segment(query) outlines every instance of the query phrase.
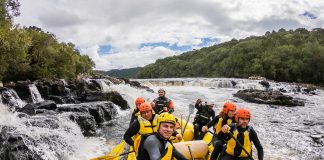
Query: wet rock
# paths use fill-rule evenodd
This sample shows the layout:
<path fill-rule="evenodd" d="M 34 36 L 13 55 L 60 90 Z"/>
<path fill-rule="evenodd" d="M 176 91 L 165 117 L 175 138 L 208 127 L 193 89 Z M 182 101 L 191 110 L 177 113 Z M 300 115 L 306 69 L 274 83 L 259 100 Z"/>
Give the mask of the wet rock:
<path fill-rule="evenodd" d="M 313 142 L 318 143 L 316 144 L 324 145 L 324 134 L 323 136 L 321 135 L 310 135 L 311 139 L 312 137 Z"/>
<path fill-rule="evenodd" d="M 32 103 L 32 99 L 31 94 L 29 89 L 29 85 L 33 83 L 30 81 L 18 81 L 16 82 L 10 82 L 3 85 L 8 88 L 14 89 L 16 93 L 17 93 L 20 98 L 21 99 L 29 103 Z"/>
<path fill-rule="evenodd" d="M 117 110 L 112 102 L 95 102 L 91 103 L 87 103 L 71 105 L 62 106 L 57 109 L 58 113 L 67 112 L 72 112 L 70 116 L 70 119 L 76 122 L 80 127 L 82 131 L 85 136 L 93 136 L 97 133 L 95 131 L 96 127 L 102 123 L 105 123 L 111 120 L 118 114 Z"/>
<path fill-rule="evenodd" d="M 58 107 L 57 106 L 55 102 L 54 101 L 46 100 L 47 101 L 40 102 L 35 104 L 35 108 L 38 109 L 54 110 Z"/>
<path fill-rule="evenodd" d="M 110 101 L 117 105 L 121 107 L 121 109 L 126 109 L 130 108 L 126 100 L 124 100 L 120 94 L 118 92 L 114 91 L 112 92 L 105 93 L 99 92 L 91 92 L 87 93 L 84 98 L 79 100 L 82 102 L 86 102 L 101 101 Z"/>
<path fill-rule="evenodd" d="M 271 84 L 267 81 L 263 80 L 258 83 L 260 84 L 267 89 L 269 89 L 270 85 Z"/>
<path fill-rule="evenodd" d="M 36 114 L 35 106 L 31 104 L 27 104 L 22 108 L 18 109 L 17 112 L 20 112 L 25 113 L 29 115 L 31 115 L 31 116 Z"/>
<path fill-rule="evenodd" d="M 248 90 L 239 90 L 234 96 L 242 99 L 249 102 L 263 104 L 268 104 L 286 106 L 304 106 L 304 102 L 300 100 L 294 99 L 291 96 L 285 95 L 278 91 L 266 91 L 250 89 L 246 89 Z"/>
<path fill-rule="evenodd" d="M 66 96 L 68 95 L 68 93 L 66 89 L 64 81 L 60 79 L 45 79 L 41 80 L 37 80 L 36 82 L 36 86 L 38 89 L 43 98 L 48 99 L 48 95 Z"/>
<path fill-rule="evenodd" d="M 230 81 L 233 87 L 235 87 L 237 83 L 234 81 L 232 80 Z"/>
<path fill-rule="evenodd" d="M 4 87 L 0 87 L 0 102 L 7 106 L 9 106 L 8 107 L 10 111 L 14 111 L 18 109 L 23 107 L 25 104 L 19 97 L 15 91 L 13 89 Z"/>
<path fill-rule="evenodd" d="M 42 116 L 34 117 L 36 116 L 30 117 L 30 119 L 24 123 L 28 126 L 32 126 L 42 128 L 55 129 L 59 128 L 59 125 L 57 117 L 46 115 L 47 116 Z"/>
<path fill-rule="evenodd" d="M 6 127 L 8 126 L 1 127 L 0 125 L 1 130 L 0 135 L 0 159 L 5 160 L 43 160 L 39 154 L 35 151 L 29 148 L 28 146 L 32 145 L 36 145 L 35 144 L 34 140 L 26 135 L 18 133 L 15 132 L 16 128 L 12 127 Z"/>
<path fill-rule="evenodd" d="M 95 136 L 96 134 L 96 122 L 93 116 L 86 113 L 80 112 L 73 112 L 69 117 L 71 120 L 76 122 L 80 127 L 83 135 L 86 136 Z"/>

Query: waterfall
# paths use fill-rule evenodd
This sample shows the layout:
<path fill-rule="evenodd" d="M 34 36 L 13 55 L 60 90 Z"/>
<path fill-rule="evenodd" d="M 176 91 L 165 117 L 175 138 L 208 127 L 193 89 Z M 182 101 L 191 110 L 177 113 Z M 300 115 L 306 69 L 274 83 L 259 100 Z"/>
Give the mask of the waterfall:
<path fill-rule="evenodd" d="M 18 95 L 15 90 L 11 89 L 7 89 L 0 92 L 2 93 L 1 98 L 1 103 L 8 105 L 11 111 L 15 111 L 16 109 L 24 107 L 27 104 L 23 101 L 22 101 Z"/>
<path fill-rule="evenodd" d="M 41 96 L 35 84 L 31 84 L 27 86 L 29 86 L 30 93 L 32 98 L 33 103 L 36 103 L 44 101 L 44 100 Z"/>

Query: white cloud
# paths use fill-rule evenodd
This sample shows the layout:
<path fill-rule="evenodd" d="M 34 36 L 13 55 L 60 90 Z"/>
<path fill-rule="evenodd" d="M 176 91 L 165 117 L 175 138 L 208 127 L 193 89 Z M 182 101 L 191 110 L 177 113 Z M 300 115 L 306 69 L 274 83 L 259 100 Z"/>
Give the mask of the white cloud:
<path fill-rule="evenodd" d="M 293 0 L 289 1 L 277 0 L 268 1 L 254 0 L 246 0 L 242 1 L 236 0 L 165 0 L 161 1 L 141 0 L 120 0 L 116 1 L 100 0 L 80 0 L 76 1 L 72 0 L 23 0 L 21 3 L 21 16 L 15 20 L 22 25 L 33 26 L 37 26 L 46 31 L 52 32 L 62 41 L 72 42 L 78 46 L 83 54 L 89 54 L 95 62 L 98 69 L 107 70 L 117 68 L 126 68 L 146 65 L 153 62 L 158 58 L 174 55 L 179 53 L 163 47 L 149 48 L 139 48 L 140 44 L 144 43 L 165 42 L 170 44 L 187 45 L 191 45 L 194 47 L 201 42 L 200 38 L 217 38 L 222 41 L 226 41 L 234 38 L 238 39 L 253 35 L 262 35 L 267 31 L 277 30 L 281 28 L 292 29 L 302 27 L 310 29 L 313 28 L 324 27 L 324 14 L 321 12 L 324 8 L 324 2 L 319 0 L 307 1 L 309 0 Z M 117 53 L 104 56 L 97 53 L 99 45 L 107 45 L 111 45 Z M 310 12 L 318 17 L 315 19 L 310 19 L 302 15 L 305 11 Z"/>

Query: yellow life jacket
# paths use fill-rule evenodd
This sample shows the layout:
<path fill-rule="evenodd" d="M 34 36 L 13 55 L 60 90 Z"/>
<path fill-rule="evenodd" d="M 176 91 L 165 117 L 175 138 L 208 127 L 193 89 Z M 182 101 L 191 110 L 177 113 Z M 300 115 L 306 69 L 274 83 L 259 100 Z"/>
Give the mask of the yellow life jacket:
<path fill-rule="evenodd" d="M 247 129 L 243 134 L 244 134 L 244 144 L 242 144 L 246 150 L 249 154 L 250 155 L 251 155 L 252 149 L 252 144 L 249 137 L 249 131 L 251 130 Z M 234 154 L 234 150 L 236 146 L 237 145 L 235 140 L 232 138 L 227 142 L 226 153 L 232 156 L 236 156 Z M 242 151 L 238 157 L 248 157 L 248 155 L 244 152 L 243 148 Z M 239 133 L 237 129 L 235 129 L 234 133 L 233 131 L 233 135 L 237 140 L 237 137 L 238 133 Z"/>
<path fill-rule="evenodd" d="M 218 134 L 221 130 L 223 126 L 222 124 L 223 122 L 223 118 L 219 117 L 218 123 L 215 125 L 215 131 L 217 135 L 218 135 Z M 227 120 L 227 124 L 230 125 L 232 123 L 232 119 L 228 118 Z"/>
<path fill-rule="evenodd" d="M 139 135 L 140 134 L 151 134 L 157 131 L 157 120 L 159 116 L 157 114 L 153 114 L 154 118 L 151 125 L 151 122 L 148 120 L 147 120 L 144 118 L 140 116 L 138 117 L 138 121 L 140 125 Z"/>
<path fill-rule="evenodd" d="M 151 136 L 149 135 L 141 135 L 137 137 L 134 141 L 134 150 L 136 154 L 136 157 L 138 157 L 139 149 L 140 149 L 140 145 L 144 143 L 145 140 L 148 136 Z M 173 146 L 169 141 L 167 144 L 167 149 L 165 153 L 161 153 L 161 155 L 164 157 L 161 157 L 161 160 L 171 160 L 172 158 Z M 145 139 L 143 139 L 144 137 Z"/>

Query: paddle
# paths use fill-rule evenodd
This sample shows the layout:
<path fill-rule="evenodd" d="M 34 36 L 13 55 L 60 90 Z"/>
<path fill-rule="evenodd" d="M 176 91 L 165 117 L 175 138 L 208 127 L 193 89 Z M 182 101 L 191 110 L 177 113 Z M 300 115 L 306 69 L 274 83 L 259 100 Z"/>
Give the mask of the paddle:
<path fill-rule="evenodd" d="M 243 150 L 248 156 L 251 160 L 255 160 L 253 158 L 243 146 L 234 136 L 233 133 L 229 132 L 229 134 L 236 142 Z"/>
<path fill-rule="evenodd" d="M 189 120 L 191 115 L 194 111 L 194 105 L 193 104 L 189 104 L 189 116 L 188 117 L 185 125 L 182 133 L 181 133 L 182 135 L 182 137 L 185 131 Z"/>
<path fill-rule="evenodd" d="M 129 151 L 131 152 L 127 152 L 117 155 L 107 155 L 94 158 L 90 159 L 91 160 L 111 160 L 121 156 L 126 155 L 130 153 L 134 152 L 136 151 Z"/>
<path fill-rule="evenodd" d="M 182 124 L 182 117 L 183 113 L 181 111 L 180 116 L 180 124 L 181 128 L 180 126 L 181 133 L 183 133 Z"/>
<path fill-rule="evenodd" d="M 188 149 L 192 160 L 194 160 L 194 158 L 192 154 L 191 147 L 190 149 L 190 144 L 187 144 Z"/>

